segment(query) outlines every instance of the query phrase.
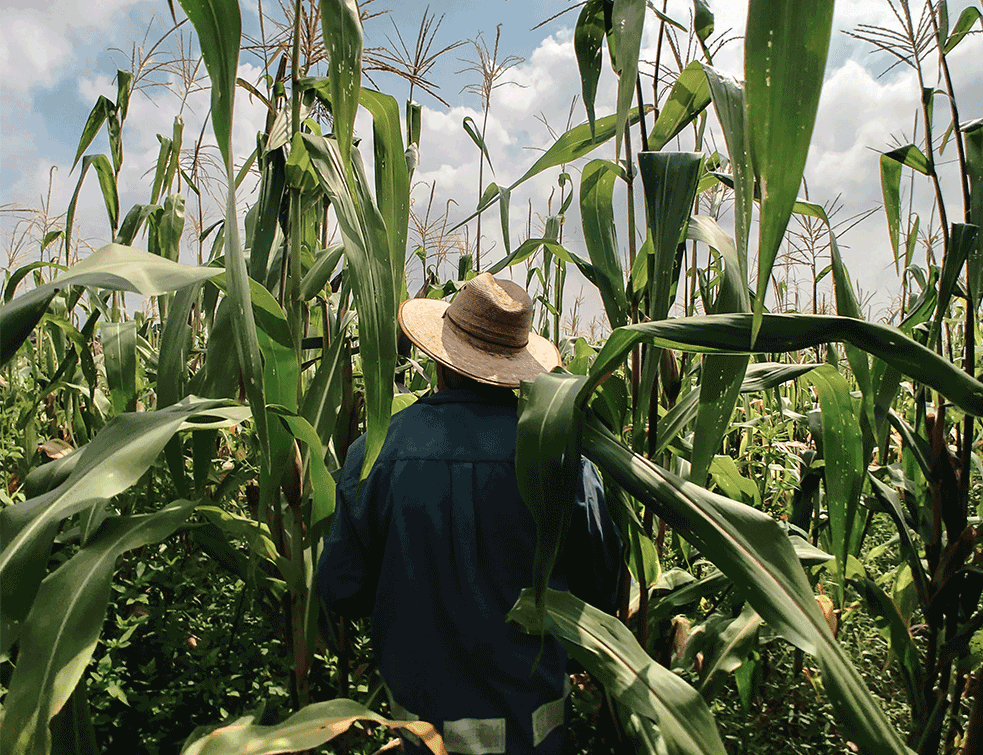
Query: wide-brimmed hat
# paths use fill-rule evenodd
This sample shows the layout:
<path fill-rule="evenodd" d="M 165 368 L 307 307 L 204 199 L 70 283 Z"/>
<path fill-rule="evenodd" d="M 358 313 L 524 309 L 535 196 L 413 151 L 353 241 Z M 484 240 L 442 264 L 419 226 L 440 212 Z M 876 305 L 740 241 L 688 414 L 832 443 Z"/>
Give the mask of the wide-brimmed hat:
<path fill-rule="evenodd" d="M 514 388 L 522 381 L 531 381 L 542 372 L 549 371 L 561 363 L 559 352 L 551 342 L 531 332 L 532 301 L 520 286 L 510 281 L 495 279 L 490 273 L 481 273 L 467 283 L 450 304 L 446 301 L 419 298 L 406 300 L 400 306 L 398 317 L 401 328 L 409 339 L 432 358 L 458 372 L 483 383 Z"/>

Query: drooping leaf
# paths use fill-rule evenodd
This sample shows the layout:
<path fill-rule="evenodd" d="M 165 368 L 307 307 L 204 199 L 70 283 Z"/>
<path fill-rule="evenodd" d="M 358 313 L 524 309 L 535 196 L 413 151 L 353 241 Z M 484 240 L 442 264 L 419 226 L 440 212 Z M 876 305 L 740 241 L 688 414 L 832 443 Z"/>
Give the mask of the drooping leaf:
<path fill-rule="evenodd" d="M 64 705 L 80 680 L 97 644 L 108 607 L 115 561 L 123 553 L 166 538 L 187 518 L 195 504 L 190 501 L 178 501 L 152 514 L 110 518 L 103 525 L 95 538 L 42 582 L 32 609 L 24 622 L 20 637 L 18 659 L 5 701 L 4 724 L 0 729 L 0 749 L 11 755 L 33 755 L 53 751 L 49 721 Z"/>
<path fill-rule="evenodd" d="M 649 150 L 659 151 L 707 108 L 711 100 L 709 87 L 700 62 L 694 60 L 680 73 L 662 106 L 658 117 L 649 134 Z"/>
<path fill-rule="evenodd" d="M 56 488 L 36 497 L 0 510 L 0 535 L 2 542 L 0 553 L 0 594 L 4 607 L 4 635 L 9 631 L 9 622 L 19 621 L 27 616 L 45 572 L 48 557 L 58 523 L 69 516 L 105 505 L 112 498 L 135 484 L 157 457 L 170 437 L 189 419 L 200 414 L 228 413 L 226 401 L 189 397 L 169 407 L 153 412 L 128 413 L 115 417 L 86 445 L 68 478 Z M 243 417 L 241 408 L 236 407 L 237 416 L 231 421 L 240 421 Z M 0 645 L 6 647 L 10 638 L 6 635 Z"/>
<path fill-rule="evenodd" d="M 706 353 L 768 353 L 803 350 L 824 343 L 846 341 L 879 358 L 902 373 L 939 391 L 961 409 L 976 416 L 983 416 L 983 384 L 891 326 L 836 316 L 814 315 L 765 315 L 757 338 L 752 347 L 750 315 L 713 315 L 631 325 L 614 330 L 594 362 L 589 379 L 578 401 L 584 403 L 599 380 L 618 365 L 634 345 L 643 341 L 667 348 Z"/>
<path fill-rule="evenodd" d="M 746 606 L 739 616 L 729 621 L 724 629 L 720 632 L 719 639 L 706 655 L 699 690 L 702 696 L 708 700 L 713 698 L 725 680 L 725 676 L 734 673 L 745 661 L 757 639 L 757 634 L 763 622 L 761 618 L 750 606 Z"/>
<path fill-rule="evenodd" d="M 232 153 L 232 126 L 241 31 L 241 18 L 238 0 L 180 0 L 181 5 L 195 29 L 198 36 L 202 57 L 211 83 L 211 122 L 223 160 L 231 177 Z"/>
<path fill-rule="evenodd" d="M 581 80 L 582 96 L 592 134 L 595 128 L 595 101 L 598 81 L 600 76 L 602 60 L 601 49 L 605 33 L 604 22 L 604 0 L 587 0 L 579 16 L 574 35 L 574 45 Z"/>
<path fill-rule="evenodd" d="M 609 31 L 612 46 L 616 51 L 616 72 L 619 77 L 617 100 L 615 154 L 619 155 L 633 96 L 635 92 L 641 42 L 645 18 L 646 0 L 614 0 L 611 16 L 611 27 Z"/>
<path fill-rule="evenodd" d="M 670 754 L 724 755 L 725 750 L 712 715 L 701 696 L 680 677 L 654 661 L 644 650 L 623 623 L 566 592 L 547 590 L 545 598 L 546 615 L 539 614 L 533 590 L 526 588 L 508 615 L 509 620 L 517 622 L 525 631 L 535 633 L 549 632 L 624 706 L 656 723 Z"/>
<path fill-rule="evenodd" d="M 195 732 L 184 745 L 181 755 L 270 755 L 314 749 L 350 728 L 353 723 L 362 720 L 383 724 L 391 728 L 405 729 L 417 735 L 435 755 L 447 755 L 447 750 L 440 735 L 432 725 L 421 721 L 390 721 L 359 703 L 346 699 L 337 699 L 314 703 L 293 714 L 280 724 L 268 726 L 256 724 L 252 716 L 245 716 L 232 723 L 204 732 Z"/>
<path fill-rule="evenodd" d="M 983 25 L 983 14 L 978 7 L 970 5 L 962 11 L 955 25 L 947 36 L 943 36 L 944 46 L 942 51 L 946 54 L 950 53 L 966 34 L 970 32 L 975 22 L 980 21 L 981 28 Z"/>
<path fill-rule="evenodd" d="M 537 528 L 537 542 L 533 577 L 537 606 L 542 610 L 545 593 L 574 505 L 576 476 L 580 468 L 580 441 L 574 400 L 580 387 L 586 378 L 548 373 L 541 375 L 532 383 L 523 383 L 520 394 L 520 406 L 515 465 L 519 491 L 533 515 Z"/>
<path fill-rule="evenodd" d="M 833 3 L 796 0 L 776 5 L 766 0 L 751 0 L 748 9 L 748 20 L 745 38 L 745 99 L 751 154 L 761 188 L 761 200 L 758 250 L 759 258 L 753 332 L 755 337 L 761 325 L 771 273 L 801 182 L 818 107 L 832 25 Z"/>
<path fill-rule="evenodd" d="M 909 751 L 872 696 L 861 677 L 830 632 L 788 539 L 780 534 L 780 526 L 768 515 L 679 479 L 621 445 L 606 429 L 590 422 L 584 429 L 584 453 L 630 494 L 654 507 L 655 513 L 700 550 L 701 554 L 733 580 L 739 592 L 770 627 L 790 642 L 817 658 L 823 671 L 824 682 L 840 724 L 849 730 L 851 739 L 867 751 L 900 754 Z"/>
<path fill-rule="evenodd" d="M 38 287 L 0 307 L 0 329 L 3 333 L 0 363 L 7 361 L 30 334 L 55 294 L 73 285 L 79 285 L 135 292 L 147 296 L 154 296 L 173 291 L 197 281 L 213 277 L 222 271 L 217 268 L 191 267 L 178 264 L 141 250 L 116 244 L 108 244 L 73 266 L 61 276 Z"/>

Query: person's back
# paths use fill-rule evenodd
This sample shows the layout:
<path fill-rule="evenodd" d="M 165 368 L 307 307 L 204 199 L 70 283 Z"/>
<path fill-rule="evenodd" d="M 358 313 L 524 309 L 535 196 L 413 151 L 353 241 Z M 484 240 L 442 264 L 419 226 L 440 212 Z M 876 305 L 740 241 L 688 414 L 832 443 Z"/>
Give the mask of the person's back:
<path fill-rule="evenodd" d="M 372 648 L 393 698 L 393 717 L 419 718 L 438 725 L 450 753 L 556 753 L 561 751 L 566 690 L 565 653 L 553 638 L 526 635 L 505 619 L 521 590 L 531 584 L 536 535 L 533 517 L 518 493 L 514 464 L 517 425 L 515 396 L 511 390 L 467 381 L 464 389 L 443 390 L 406 408 L 393 418 L 382 450 L 366 481 L 358 482 L 364 451 L 364 436 L 350 450 L 339 486 L 335 517 L 318 570 L 320 590 L 331 610 L 350 616 L 372 615 Z M 571 531 L 551 582 L 555 589 L 567 589 L 608 611 L 613 607 L 620 561 L 620 540 L 604 507 L 602 486 L 592 465 L 584 461 Z"/>

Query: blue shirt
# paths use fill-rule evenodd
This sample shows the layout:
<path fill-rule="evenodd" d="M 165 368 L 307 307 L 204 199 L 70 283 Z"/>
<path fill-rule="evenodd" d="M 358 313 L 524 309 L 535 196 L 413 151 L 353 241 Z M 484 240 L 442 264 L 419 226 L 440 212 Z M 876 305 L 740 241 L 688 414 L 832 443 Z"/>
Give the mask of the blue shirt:
<path fill-rule="evenodd" d="M 514 469 L 517 423 L 515 395 L 509 390 L 490 387 L 479 391 L 449 390 L 424 398 L 394 416 L 379 458 L 359 491 L 359 479 L 364 453 L 364 435 L 351 446 L 337 491 L 337 506 L 318 569 L 318 586 L 331 611 L 352 617 L 372 615 L 371 640 L 380 670 L 399 712 L 436 724 L 451 752 L 558 753 L 563 733 L 566 653 L 554 638 L 527 635 L 505 619 L 521 590 L 531 584 L 536 535 L 533 517 L 520 497 Z M 621 540 L 604 506 L 602 484 L 593 465 L 583 459 L 575 510 L 551 584 L 603 609 L 613 611 L 620 571 Z"/>

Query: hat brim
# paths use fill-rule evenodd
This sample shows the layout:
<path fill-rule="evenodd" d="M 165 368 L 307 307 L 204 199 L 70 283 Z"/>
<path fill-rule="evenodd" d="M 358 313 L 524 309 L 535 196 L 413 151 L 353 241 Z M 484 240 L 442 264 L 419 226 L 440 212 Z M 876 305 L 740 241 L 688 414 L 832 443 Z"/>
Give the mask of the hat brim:
<path fill-rule="evenodd" d="M 529 333 L 529 341 L 523 349 L 513 349 L 487 342 L 470 335 L 444 316 L 450 303 L 440 300 L 418 298 L 405 300 L 400 307 L 398 315 L 399 324 L 406 336 L 419 348 L 437 361 L 460 373 L 486 384 L 516 388 L 523 381 L 532 381 L 540 374 L 551 370 L 561 364 L 559 352 L 551 342 L 533 333 Z"/>

